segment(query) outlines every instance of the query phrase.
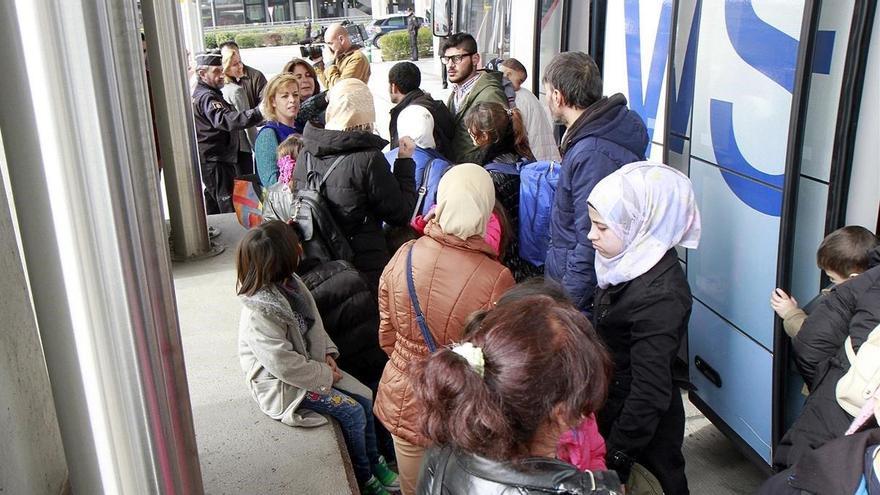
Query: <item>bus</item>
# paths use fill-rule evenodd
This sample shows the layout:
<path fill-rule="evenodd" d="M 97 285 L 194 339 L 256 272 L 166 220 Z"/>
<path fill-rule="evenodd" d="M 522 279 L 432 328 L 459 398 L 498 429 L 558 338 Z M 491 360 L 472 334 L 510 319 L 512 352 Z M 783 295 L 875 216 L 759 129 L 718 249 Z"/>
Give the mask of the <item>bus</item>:
<path fill-rule="evenodd" d="M 771 291 L 778 286 L 806 304 L 829 283 L 815 264 L 815 250 L 824 236 L 839 227 L 856 224 L 877 232 L 880 203 L 880 170 L 875 161 L 880 152 L 880 18 L 876 14 L 876 1 L 748 0 L 550 0 L 518 1 L 506 0 L 433 0 L 433 30 L 437 38 L 461 31 L 475 35 L 483 59 L 515 57 L 529 69 L 532 92 L 544 96 L 540 80 L 544 67 L 558 53 L 571 50 L 590 53 L 602 71 L 605 95 L 621 92 L 646 124 L 650 138 L 647 156 L 685 172 L 692 179 L 703 221 L 700 249 L 678 251 L 693 292 L 694 304 L 687 338 L 680 355 L 688 364 L 690 401 L 758 465 L 769 468 L 775 447 L 803 407 L 802 383 L 791 362 L 788 339 L 768 303 Z"/>

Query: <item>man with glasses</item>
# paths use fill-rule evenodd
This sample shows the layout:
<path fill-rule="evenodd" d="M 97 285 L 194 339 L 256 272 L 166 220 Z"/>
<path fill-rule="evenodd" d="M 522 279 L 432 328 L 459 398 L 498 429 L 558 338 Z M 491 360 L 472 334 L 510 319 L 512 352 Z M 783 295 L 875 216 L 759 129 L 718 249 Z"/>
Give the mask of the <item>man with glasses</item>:
<path fill-rule="evenodd" d="M 441 49 L 441 61 L 446 68 L 449 82 L 453 83 L 453 90 L 447 102 L 447 106 L 454 117 L 454 132 L 448 154 L 453 163 L 474 162 L 481 159 L 482 154 L 474 143 L 464 122 L 464 118 L 470 108 L 480 102 L 496 102 L 508 107 L 508 102 L 502 83 L 502 76 L 500 72 L 489 72 L 477 70 L 481 64 L 476 41 L 469 33 L 457 33 L 444 40 Z"/>

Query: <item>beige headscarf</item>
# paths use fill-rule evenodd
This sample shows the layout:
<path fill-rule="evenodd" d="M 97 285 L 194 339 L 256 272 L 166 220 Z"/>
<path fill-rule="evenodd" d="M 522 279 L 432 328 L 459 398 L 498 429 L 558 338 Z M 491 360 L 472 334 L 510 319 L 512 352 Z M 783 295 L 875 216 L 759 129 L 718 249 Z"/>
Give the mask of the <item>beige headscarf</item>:
<path fill-rule="evenodd" d="M 495 202 L 495 192 L 491 176 L 483 167 L 472 163 L 467 163 L 454 166 L 442 176 L 438 187 L 436 213 L 435 219 L 444 233 L 466 240 L 472 236 L 485 236 L 488 221 L 492 213 Z"/>
<path fill-rule="evenodd" d="M 338 82 L 328 91 L 328 105 L 326 111 L 326 129 L 342 131 L 375 123 L 375 112 L 373 98 L 368 86 L 358 79 L 348 78 Z"/>

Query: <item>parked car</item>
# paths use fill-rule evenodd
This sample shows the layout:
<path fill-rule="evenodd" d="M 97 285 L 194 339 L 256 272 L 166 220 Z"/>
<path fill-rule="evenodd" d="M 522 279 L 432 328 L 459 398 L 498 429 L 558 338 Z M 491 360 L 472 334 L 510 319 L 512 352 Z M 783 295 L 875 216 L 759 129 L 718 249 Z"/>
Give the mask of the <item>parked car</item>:
<path fill-rule="evenodd" d="M 407 16 L 404 12 L 400 14 L 395 14 L 374 20 L 366 26 L 366 30 L 368 37 L 368 41 L 378 48 L 378 39 L 385 34 L 394 31 L 405 30 L 407 27 Z M 428 21 L 423 17 L 418 17 L 422 26 L 429 26 Z"/>

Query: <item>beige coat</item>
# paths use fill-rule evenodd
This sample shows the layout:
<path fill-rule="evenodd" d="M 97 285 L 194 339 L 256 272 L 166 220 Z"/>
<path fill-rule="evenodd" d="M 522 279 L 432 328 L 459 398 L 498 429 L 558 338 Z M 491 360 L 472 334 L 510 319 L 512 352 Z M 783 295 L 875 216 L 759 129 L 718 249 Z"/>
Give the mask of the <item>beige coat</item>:
<path fill-rule="evenodd" d="M 419 411 L 414 398 L 409 370 L 410 364 L 424 359 L 429 353 L 415 318 L 407 287 L 406 272 L 407 253 L 413 248 L 413 266 L 414 282 L 420 305 L 436 345 L 440 347 L 461 339 L 465 322 L 474 311 L 488 308 L 508 289 L 515 283 L 510 271 L 497 261 L 493 250 L 478 235 L 465 240 L 443 233 L 436 222 L 431 221 L 425 229 L 425 236 L 400 248 L 385 269 L 380 281 L 379 294 L 380 320 L 379 338 L 381 347 L 390 357 L 380 382 L 374 409 L 374 413 L 392 434 L 414 444 L 425 445 L 426 441 L 420 433 Z"/>
<path fill-rule="evenodd" d="M 246 383 L 254 399 L 265 414 L 290 426 L 318 426 L 328 423 L 324 417 L 311 411 L 296 411 L 308 391 L 324 394 L 334 387 L 332 370 L 325 362 L 325 355 L 338 356 L 337 348 L 325 331 L 314 300 L 306 287 L 296 275 L 296 281 L 310 308 L 314 322 L 304 335 L 300 331 L 300 323 L 283 294 L 274 286 L 266 287 L 252 297 L 241 297 L 244 306 L 240 321 L 238 346 L 240 365 L 245 373 Z M 343 372 L 344 379 L 334 386 L 370 398 L 372 393 L 367 388 Z"/>

